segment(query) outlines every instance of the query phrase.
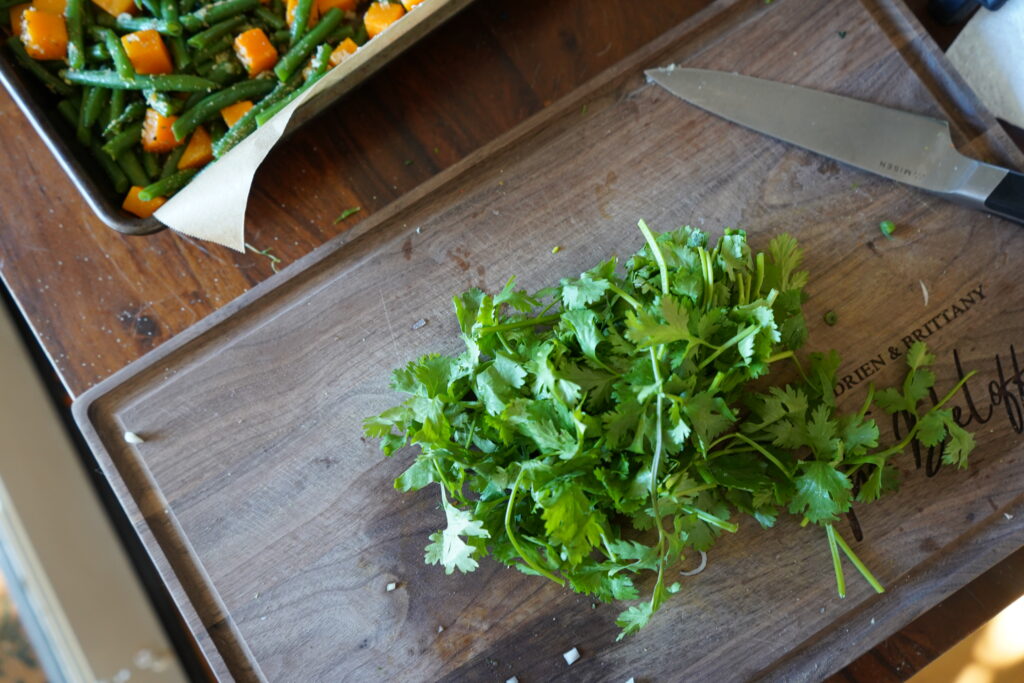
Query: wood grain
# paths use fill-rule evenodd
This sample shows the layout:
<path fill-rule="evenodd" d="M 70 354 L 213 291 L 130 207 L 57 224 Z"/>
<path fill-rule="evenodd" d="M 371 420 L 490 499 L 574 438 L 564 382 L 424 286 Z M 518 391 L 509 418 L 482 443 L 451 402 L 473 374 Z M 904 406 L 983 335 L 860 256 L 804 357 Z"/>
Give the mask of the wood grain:
<path fill-rule="evenodd" d="M 1010 345 L 1020 334 L 1021 285 L 1008 255 L 1019 251 L 1024 233 L 1008 224 L 829 162 L 703 114 L 642 81 L 641 67 L 672 62 L 731 69 L 951 118 L 958 143 L 989 160 L 1015 157 L 1012 148 L 979 109 L 953 115 L 955 80 L 936 77 L 906 16 L 887 3 L 718 2 L 519 128 L 467 157 L 336 240 L 83 396 L 75 412 L 218 674 L 271 680 L 422 679 L 622 680 L 631 676 L 658 680 L 768 677 L 819 678 L 839 668 L 1020 547 L 1024 495 L 1019 424 L 997 412 L 1014 402 L 1013 381 L 999 383 L 999 367 L 1010 368 Z M 964 368 L 982 371 L 971 386 L 985 422 L 972 471 L 958 474 L 908 455 L 900 464 L 906 480 L 901 494 L 857 512 L 865 538 L 857 550 L 890 589 L 883 597 L 852 581 L 847 601 L 835 599 L 825 541 L 787 519 L 769 533 L 745 529 L 721 541 L 708 568 L 639 637 L 615 644 L 615 610 L 486 562 L 473 575 L 450 577 L 422 563 L 422 546 L 440 521 L 431 492 L 399 497 L 389 483 L 403 467 L 401 457 L 382 462 L 373 445 L 360 440 L 360 419 L 396 400 L 386 387 L 387 370 L 425 351 L 453 351 L 457 343 L 447 299 L 460 286 L 498 287 L 513 273 L 529 288 L 578 272 L 609 253 L 627 254 L 643 241 L 631 227 L 639 216 L 663 230 L 686 221 L 709 228 L 744 226 L 756 245 L 786 229 L 807 247 L 814 276 L 807 307 L 816 347 L 840 349 L 851 377 L 876 354 L 882 361 L 881 382 L 895 380 L 904 337 L 925 334 L 938 355 L 940 388 L 955 382 L 954 350 Z M 877 233 L 881 216 L 898 222 L 900 238 L 887 242 Z M 575 645 L 585 657 L 567 670 L 559 655 Z M 147 438 L 137 450 L 120 440 L 126 428 Z M 952 309 L 941 334 L 924 323 Z M 834 309 L 842 322 L 831 329 L 817 321 Z M 854 403 L 865 385 L 858 381 L 843 396 Z"/>

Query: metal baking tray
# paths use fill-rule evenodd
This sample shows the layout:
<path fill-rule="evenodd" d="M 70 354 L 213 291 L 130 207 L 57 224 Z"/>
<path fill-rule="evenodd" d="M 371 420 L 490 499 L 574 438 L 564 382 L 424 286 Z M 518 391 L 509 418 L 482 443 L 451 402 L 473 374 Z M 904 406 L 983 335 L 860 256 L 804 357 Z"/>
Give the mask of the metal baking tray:
<path fill-rule="evenodd" d="M 74 130 L 60 117 L 56 109 L 58 98 L 19 66 L 6 49 L 0 49 L 0 81 L 36 131 L 93 212 L 110 228 L 128 235 L 145 235 L 164 229 L 164 225 L 155 218 L 139 219 L 121 209 L 122 198 L 110 188 L 105 174 L 88 150 L 76 142 Z M 354 68 L 329 89 L 310 101 L 297 112 L 288 128 L 288 134 L 313 117 L 468 4 L 472 0 L 428 0 L 414 8 L 407 17 L 365 45 L 363 49 L 370 53 L 358 68 Z M 415 15 L 415 21 L 409 21 Z"/>

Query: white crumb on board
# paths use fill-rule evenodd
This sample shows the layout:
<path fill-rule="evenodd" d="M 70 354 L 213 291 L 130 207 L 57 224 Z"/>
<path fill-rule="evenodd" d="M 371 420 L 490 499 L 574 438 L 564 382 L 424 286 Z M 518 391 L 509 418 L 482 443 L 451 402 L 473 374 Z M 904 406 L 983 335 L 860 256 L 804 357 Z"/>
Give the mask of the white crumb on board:
<path fill-rule="evenodd" d="M 136 445 L 144 443 L 144 439 L 137 434 L 131 431 L 126 431 L 124 434 L 124 441 L 130 444 Z"/>
<path fill-rule="evenodd" d="M 929 292 L 923 280 L 918 280 L 923 294 L 924 305 L 927 306 L 929 302 Z"/>
<path fill-rule="evenodd" d="M 577 648 L 573 647 L 572 649 L 562 654 L 568 666 L 571 665 L 575 662 L 580 659 L 580 654 Z"/>
<path fill-rule="evenodd" d="M 394 591 L 397 587 L 397 583 L 395 582 L 391 582 L 386 585 L 386 591 L 389 592 Z"/>

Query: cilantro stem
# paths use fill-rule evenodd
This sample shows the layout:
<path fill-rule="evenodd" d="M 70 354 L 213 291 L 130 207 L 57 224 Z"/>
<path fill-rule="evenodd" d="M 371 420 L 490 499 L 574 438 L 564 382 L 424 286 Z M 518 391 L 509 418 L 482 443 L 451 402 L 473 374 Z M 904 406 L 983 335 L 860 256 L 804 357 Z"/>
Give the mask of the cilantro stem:
<path fill-rule="evenodd" d="M 743 329 L 735 335 L 704 360 L 697 368 L 702 369 L 705 367 L 726 350 L 737 344 L 741 341 L 757 332 L 759 328 L 753 325 Z"/>
<path fill-rule="evenodd" d="M 736 532 L 738 529 L 738 525 L 722 519 L 696 507 L 684 505 L 679 508 L 690 514 L 695 514 L 699 519 L 712 526 L 731 532 Z"/>
<path fill-rule="evenodd" d="M 519 543 L 512 529 L 512 516 L 518 490 L 526 469 L 521 468 L 511 490 L 505 514 L 504 524 L 507 536 L 513 546 L 519 554 L 521 558 L 531 569 L 561 586 L 565 585 L 563 580 L 557 577 L 549 571 L 541 567 L 531 560 Z"/>
<path fill-rule="evenodd" d="M 558 321 L 561 317 L 561 313 L 554 314 L 491 326 L 483 327 L 477 332 L 480 335 L 503 332 L 512 330 L 549 324 Z"/>
<path fill-rule="evenodd" d="M 631 305 L 632 309 L 638 310 L 642 308 L 642 304 L 636 299 L 614 284 L 609 282 L 608 289 Z"/>
<path fill-rule="evenodd" d="M 828 523 L 825 527 L 826 532 L 833 564 L 837 587 L 837 592 L 840 598 L 846 598 L 846 588 L 845 581 L 837 544 L 837 536 L 832 525 Z"/>
<path fill-rule="evenodd" d="M 765 258 L 764 252 L 759 252 L 756 257 L 756 272 L 755 283 L 751 293 L 753 299 L 760 299 L 760 291 L 763 283 Z"/>
<path fill-rule="evenodd" d="M 770 364 L 784 359 L 789 358 L 794 356 L 794 352 L 791 350 L 781 352 L 773 355 L 767 358 L 765 362 L 766 364 Z"/>
<path fill-rule="evenodd" d="M 669 293 L 669 281 L 667 264 L 653 234 L 643 219 L 638 221 L 638 226 L 645 238 L 659 267 L 662 290 L 662 294 L 667 296 Z"/>
<path fill-rule="evenodd" d="M 885 589 L 840 535 L 832 529 L 830 524 L 826 529 L 830 531 L 839 547 L 877 593 L 884 593 Z"/>
<path fill-rule="evenodd" d="M 771 462 L 783 472 L 788 479 L 792 480 L 792 474 L 782 465 L 780 461 L 764 448 L 760 444 L 739 432 L 734 432 L 735 437 L 751 446 Z"/>

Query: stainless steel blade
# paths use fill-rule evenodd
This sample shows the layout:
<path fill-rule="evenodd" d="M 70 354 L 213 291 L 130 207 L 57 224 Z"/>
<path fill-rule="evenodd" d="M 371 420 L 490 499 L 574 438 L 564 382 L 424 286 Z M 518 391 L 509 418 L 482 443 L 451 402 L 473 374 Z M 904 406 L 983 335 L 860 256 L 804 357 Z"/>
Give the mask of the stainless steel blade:
<path fill-rule="evenodd" d="M 648 77 L 681 99 L 733 122 L 867 171 L 973 205 L 981 205 L 1006 174 L 1006 170 L 965 157 L 953 147 L 947 122 L 828 93 L 732 73 L 688 68 L 669 67 L 646 71 Z"/>

